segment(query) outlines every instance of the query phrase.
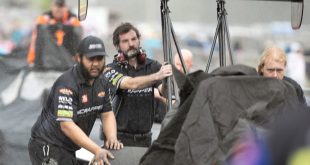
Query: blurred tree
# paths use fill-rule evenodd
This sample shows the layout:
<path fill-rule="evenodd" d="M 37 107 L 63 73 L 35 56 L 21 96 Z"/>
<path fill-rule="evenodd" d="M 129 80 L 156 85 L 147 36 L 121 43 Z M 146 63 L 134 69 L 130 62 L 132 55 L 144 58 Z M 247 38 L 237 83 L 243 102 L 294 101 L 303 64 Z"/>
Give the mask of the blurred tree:
<path fill-rule="evenodd" d="M 51 0 L 42 0 L 44 1 L 40 0 L 32 0 L 33 5 L 43 12 L 49 10 L 51 5 Z"/>

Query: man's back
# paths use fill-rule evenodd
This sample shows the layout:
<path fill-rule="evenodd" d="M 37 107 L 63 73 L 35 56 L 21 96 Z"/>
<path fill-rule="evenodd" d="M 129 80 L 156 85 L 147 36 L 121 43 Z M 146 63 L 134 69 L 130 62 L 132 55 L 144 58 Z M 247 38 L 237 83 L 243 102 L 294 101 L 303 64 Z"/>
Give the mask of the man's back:
<path fill-rule="evenodd" d="M 58 6 L 53 4 L 51 10 L 40 15 L 37 19 L 36 25 L 32 35 L 32 39 L 30 45 L 27 58 L 28 64 L 32 66 L 33 65 L 38 68 L 48 69 L 65 70 L 74 64 L 72 56 L 75 55 L 77 45 L 80 40 L 81 36 L 81 27 L 79 22 L 75 14 L 68 10 L 63 6 Z"/>

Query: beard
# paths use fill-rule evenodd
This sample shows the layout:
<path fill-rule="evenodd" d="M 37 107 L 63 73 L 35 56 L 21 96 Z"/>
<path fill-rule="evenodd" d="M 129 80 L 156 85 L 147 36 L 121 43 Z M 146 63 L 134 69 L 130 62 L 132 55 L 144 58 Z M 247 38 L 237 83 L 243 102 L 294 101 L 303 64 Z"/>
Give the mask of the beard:
<path fill-rule="evenodd" d="M 133 47 L 129 49 L 126 53 L 126 54 L 129 60 L 130 59 L 136 57 L 137 57 L 137 56 L 140 52 L 138 48 Z"/>
<path fill-rule="evenodd" d="M 99 77 L 103 71 L 104 69 L 104 67 L 98 68 L 94 68 L 92 69 L 96 69 L 98 71 L 98 75 L 94 76 L 90 73 L 92 68 L 88 69 L 88 67 L 87 69 L 81 60 L 80 67 L 80 69 L 82 74 L 86 80 L 95 79 Z"/>

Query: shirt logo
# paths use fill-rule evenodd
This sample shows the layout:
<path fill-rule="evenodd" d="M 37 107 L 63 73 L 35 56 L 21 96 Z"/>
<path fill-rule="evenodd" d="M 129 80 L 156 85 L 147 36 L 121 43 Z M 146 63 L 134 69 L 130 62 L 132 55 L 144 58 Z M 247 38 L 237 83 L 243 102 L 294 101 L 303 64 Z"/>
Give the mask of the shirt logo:
<path fill-rule="evenodd" d="M 90 112 L 102 110 L 103 106 L 104 105 L 99 105 L 97 106 L 89 107 L 82 109 L 81 109 L 77 111 L 77 115 L 83 115 L 87 113 L 92 113 Z"/>
<path fill-rule="evenodd" d="M 73 111 L 63 110 L 58 109 L 57 114 L 58 117 L 62 117 L 71 118 L 73 117 Z"/>
<path fill-rule="evenodd" d="M 85 93 L 82 97 L 82 103 L 87 103 L 88 102 L 88 98 L 86 94 Z"/>
<path fill-rule="evenodd" d="M 58 98 L 58 102 L 59 104 L 72 105 L 73 99 L 70 97 L 63 96 L 59 96 Z"/>
<path fill-rule="evenodd" d="M 98 97 L 102 97 L 101 98 L 105 96 L 105 92 L 102 91 L 98 93 Z"/>
<path fill-rule="evenodd" d="M 62 94 L 67 95 L 72 95 L 73 93 L 70 89 L 66 88 L 62 88 L 60 90 L 59 88 L 59 92 Z"/>
<path fill-rule="evenodd" d="M 143 94 L 152 93 L 153 92 L 153 88 L 151 87 L 147 87 L 149 88 L 139 89 L 128 89 L 128 93 L 131 94 Z"/>

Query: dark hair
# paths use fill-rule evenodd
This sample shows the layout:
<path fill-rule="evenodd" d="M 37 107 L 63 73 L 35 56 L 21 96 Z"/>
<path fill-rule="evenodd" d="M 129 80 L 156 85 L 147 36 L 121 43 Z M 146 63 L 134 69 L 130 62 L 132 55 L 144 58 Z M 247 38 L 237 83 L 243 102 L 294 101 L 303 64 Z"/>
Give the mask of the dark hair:
<path fill-rule="evenodd" d="M 114 46 L 118 46 L 120 42 L 119 36 L 130 31 L 130 30 L 134 30 L 139 40 L 141 35 L 138 29 L 131 24 L 127 22 L 125 23 L 123 23 L 116 28 L 113 33 L 113 44 Z"/>
<path fill-rule="evenodd" d="M 59 7 L 62 7 L 66 5 L 66 4 L 65 0 L 52 0 L 53 4 Z"/>

